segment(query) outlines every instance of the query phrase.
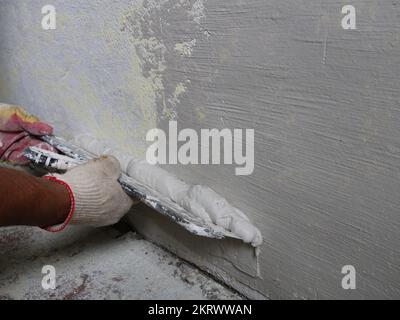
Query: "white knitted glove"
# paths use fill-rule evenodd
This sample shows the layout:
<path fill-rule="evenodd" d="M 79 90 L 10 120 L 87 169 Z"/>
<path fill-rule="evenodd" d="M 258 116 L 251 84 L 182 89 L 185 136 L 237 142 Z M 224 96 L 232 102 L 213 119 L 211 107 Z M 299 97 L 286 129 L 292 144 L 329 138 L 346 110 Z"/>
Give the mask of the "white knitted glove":
<path fill-rule="evenodd" d="M 120 165 L 117 159 L 111 156 L 105 156 L 92 160 L 85 164 L 76 167 L 63 174 L 53 174 L 54 177 L 68 184 L 72 191 L 75 201 L 75 209 L 71 219 L 70 223 L 75 224 L 94 226 L 96 227 L 110 225 L 117 223 L 129 210 L 135 202 L 123 191 L 117 180 L 120 175 Z"/>

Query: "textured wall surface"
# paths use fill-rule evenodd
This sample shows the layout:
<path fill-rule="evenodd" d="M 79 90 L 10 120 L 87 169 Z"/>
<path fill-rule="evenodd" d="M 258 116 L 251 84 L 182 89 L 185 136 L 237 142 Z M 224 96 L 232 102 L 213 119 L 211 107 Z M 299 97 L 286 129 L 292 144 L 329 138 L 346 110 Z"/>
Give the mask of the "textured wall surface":
<path fill-rule="evenodd" d="M 252 249 L 235 241 L 216 241 L 197 238 L 146 209 L 131 215 L 131 219 L 140 231 L 150 238 L 228 282 L 251 297 L 292 298 L 400 298 L 400 292 L 400 95 L 400 19 L 400 1 L 357 0 L 347 1 L 214 0 L 50 1 L 57 9 L 57 30 L 41 30 L 41 7 L 49 1 L 0 0 L 0 100 L 20 104 L 54 124 L 60 134 L 68 136 L 82 132 L 89 132 L 137 156 L 143 156 L 146 147 L 144 140 L 147 130 L 157 126 L 165 128 L 168 120 L 177 120 L 180 128 L 255 128 L 255 172 L 249 176 L 235 176 L 233 165 L 168 166 L 169 170 L 189 182 L 206 184 L 217 190 L 249 216 L 262 231 L 264 239 L 258 266 Z M 357 11 L 357 30 L 343 30 L 341 26 L 341 7 L 346 4 L 353 4 Z M 342 290 L 342 265 L 354 265 L 357 272 L 357 290 Z"/>

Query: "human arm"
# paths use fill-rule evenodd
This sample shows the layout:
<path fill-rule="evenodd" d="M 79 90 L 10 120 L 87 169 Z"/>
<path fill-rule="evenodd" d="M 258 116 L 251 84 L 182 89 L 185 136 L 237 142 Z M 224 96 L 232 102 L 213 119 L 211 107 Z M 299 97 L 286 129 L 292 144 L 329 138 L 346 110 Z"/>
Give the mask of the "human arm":
<path fill-rule="evenodd" d="M 97 227 L 116 223 L 126 214 L 135 202 L 122 189 L 117 180 L 120 174 L 120 163 L 114 158 L 109 156 L 99 158 L 72 169 L 63 175 L 59 174 L 52 175 L 55 180 L 34 177 L 16 170 L 8 169 L 0 169 L 0 226 L 21 225 L 48 227 L 49 231 L 58 231 L 65 227 L 67 217 L 71 214 L 70 223 Z"/>
<path fill-rule="evenodd" d="M 66 189 L 61 184 L 41 178 L 35 177 L 24 172 L 5 168 L 0 168 L 0 226 L 20 225 L 37 226 L 47 226 L 61 224 L 66 218 L 70 209 L 70 198 Z"/>

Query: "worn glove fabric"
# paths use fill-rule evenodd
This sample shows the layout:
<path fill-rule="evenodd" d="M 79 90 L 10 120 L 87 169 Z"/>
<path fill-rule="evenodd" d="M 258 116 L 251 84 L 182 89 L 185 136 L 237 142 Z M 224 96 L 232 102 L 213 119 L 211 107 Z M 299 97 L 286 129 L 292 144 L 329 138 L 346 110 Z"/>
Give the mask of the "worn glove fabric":
<path fill-rule="evenodd" d="M 63 181 L 69 185 L 73 193 L 75 201 L 75 210 L 72 216 L 70 223 L 75 224 L 87 225 L 96 227 L 110 225 L 117 223 L 129 210 L 135 202 L 123 191 L 120 185 L 117 181 L 120 175 L 120 165 L 117 159 L 111 156 L 105 156 L 91 161 L 83 165 L 74 168 L 64 174 L 55 174 L 51 175 L 59 180 Z"/>
<path fill-rule="evenodd" d="M 53 128 L 47 124 L 41 121 L 36 117 L 29 115 L 25 110 L 18 106 L 0 103 L 0 160 L 7 161 L 16 164 L 23 165 L 30 162 L 24 157 L 23 153 L 26 148 L 30 146 L 36 146 L 46 150 L 57 152 L 54 148 L 41 140 L 37 139 L 38 136 L 52 134 Z"/>

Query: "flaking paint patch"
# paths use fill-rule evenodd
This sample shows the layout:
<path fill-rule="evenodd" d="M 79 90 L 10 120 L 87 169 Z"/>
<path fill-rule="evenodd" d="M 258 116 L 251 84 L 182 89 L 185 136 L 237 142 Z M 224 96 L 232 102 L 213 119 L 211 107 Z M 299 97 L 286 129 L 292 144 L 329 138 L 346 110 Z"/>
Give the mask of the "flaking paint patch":
<path fill-rule="evenodd" d="M 200 23 L 200 21 L 204 16 L 204 6 L 202 1 L 194 1 L 183 0 L 178 2 L 169 0 L 158 1 L 154 0 L 144 0 L 136 3 L 122 13 L 120 21 L 120 30 L 129 35 L 129 40 L 133 45 L 136 53 L 132 54 L 131 61 L 138 65 L 137 70 L 143 77 L 144 84 L 139 95 L 145 95 L 152 100 L 151 107 L 158 110 L 158 120 L 177 120 L 178 116 L 177 109 L 179 101 L 178 97 L 182 92 L 182 83 L 188 82 L 188 79 L 174 79 L 166 78 L 168 59 L 168 53 L 174 52 L 185 58 L 191 57 L 197 42 L 196 39 L 178 42 L 171 46 L 169 42 L 165 42 L 163 35 L 164 29 L 169 27 L 172 17 L 184 21 L 188 16 L 191 20 L 192 28 Z M 149 109 L 149 102 L 141 105 L 140 100 L 144 98 L 138 97 L 139 101 L 141 108 Z"/>
<path fill-rule="evenodd" d="M 196 39 L 193 39 L 193 40 L 185 42 L 176 43 L 174 49 L 174 51 L 181 55 L 182 56 L 190 57 L 191 56 L 193 52 L 193 48 L 195 47 L 196 43 Z"/>
<path fill-rule="evenodd" d="M 196 115 L 197 119 L 201 121 L 205 119 L 206 119 L 206 115 L 203 107 L 196 107 L 195 110 Z"/>
<path fill-rule="evenodd" d="M 205 17 L 205 12 L 204 14 L 205 9 L 204 5 L 203 0 L 196 0 L 193 5 L 190 11 L 189 10 L 189 14 L 197 24 L 200 24 L 201 20 Z"/>
<path fill-rule="evenodd" d="M 168 99 L 169 104 L 176 107 L 179 102 L 180 104 L 180 96 L 185 93 L 186 89 L 186 88 L 185 84 L 181 83 L 178 83 L 173 94 L 171 98 Z"/>
<path fill-rule="evenodd" d="M 142 70 L 138 70 L 143 77 L 143 81 L 138 99 L 142 109 L 155 109 L 158 105 L 161 106 L 163 116 L 169 119 L 177 119 L 176 110 L 168 106 L 165 101 L 165 97 L 163 81 L 163 73 L 166 69 L 166 64 L 165 55 L 167 50 L 163 42 L 152 29 L 152 17 L 151 12 L 154 10 L 160 10 L 162 6 L 169 1 L 151 1 L 142 1 L 128 9 L 122 16 L 121 23 L 121 31 L 125 31 L 129 33 L 130 39 L 134 45 L 136 51 L 131 61 Z"/>

